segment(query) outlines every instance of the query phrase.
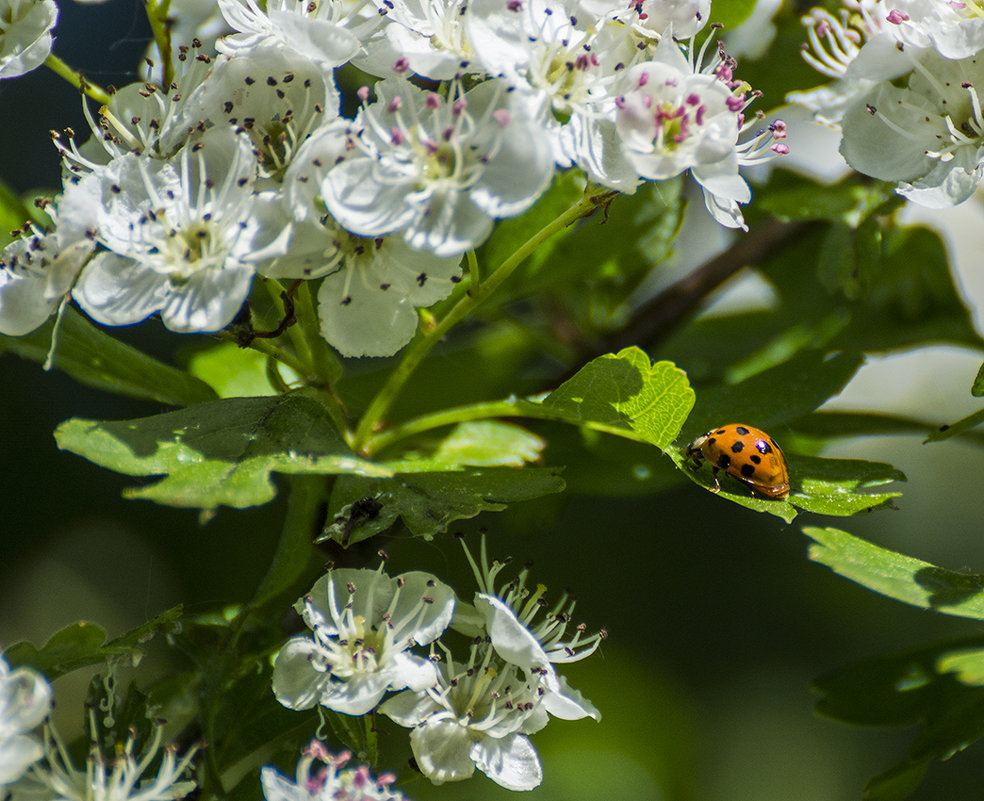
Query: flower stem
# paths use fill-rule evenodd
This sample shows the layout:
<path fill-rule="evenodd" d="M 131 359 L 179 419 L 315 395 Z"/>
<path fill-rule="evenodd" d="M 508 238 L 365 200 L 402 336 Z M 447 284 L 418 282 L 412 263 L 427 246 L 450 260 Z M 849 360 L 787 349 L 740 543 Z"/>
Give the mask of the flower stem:
<path fill-rule="evenodd" d="M 110 101 L 110 96 L 105 90 L 91 82 L 61 59 L 51 52 L 44 63 L 47 67 L 91 98 L 99 103 L 106 104 Z"/>
<path fill-rule="evenodd" d="M 568 423 L 611 434 L 627 439 L 643 442 L 647 441 L 645 435 L 627 428 L 596 421 L 572 419 L 569 412 L 558 410 L 535 400 L 515 397 L 503 400 L 464 405 L 417 417 L 372 436 L 362 451 L 370 456 L 376 456 L 399 442 L 427 431 L 464 422 L 497 418 L 511 418 L 518 417 Z"/>
<path fill-rule="evenodd" d="M 166 91 L 170 86 L 174 76 L 174 67 L 172 57 L 172 43 L 168 20 L 170 0 L 145 0 L 145 10 L 162 63 L 162 85 Z"/>
<path fill-rule="evenodd" d="M 292 354 L 278 347 L 268 340 L 258 338 L 251 341 L 248 347 L 274 359 L 288 367 L 300 376 L 305 375 L 309 369 Z M 237 336 L 229 331 L 220 331 L 215 335 L 221 339 L 239 344 Z"/>
<path fill-rule="evenodd" d="M 605 201 L 612 193 L 593 191 L 590 186 L 578 201 L 531 237 L 499 265 L 480 286 L 470 286 L 464 297 L 433 328 L 417 338 L 407 347 L 402 359 L 372 401 L 358 424 L 353 444 L 355 451 L 365 450 L 371 438 L 406 383 L 429 352 L 451 328 L 463 319 L 498 288 L 528 256 L 547 240 Z"/>
<path fill-rule="evenodd" d="M 294 295 L 295 311 L 298 323 L 310 350 L 314 369 L 321 386 L 331 387 L 342 376 L 342 366 L 321 333 L 317 315 L 311 294 L 309 282 L 305 281 L 299 285 Z"/>
<path fill-rule="evenodd" d="M 312 353 L 304 333 L 299 326 L 292 324 L 287 327 L 287 332 L 293 345 L 297 358 L 304 367 L 298 374 L 302 379 L 306 380 L 316 372 Z M 263 283 L 266 287 L 277 311 L 282 319 L 287 313 L 284 302 L 285 289 L 276 279 L 266 279 Z"/>

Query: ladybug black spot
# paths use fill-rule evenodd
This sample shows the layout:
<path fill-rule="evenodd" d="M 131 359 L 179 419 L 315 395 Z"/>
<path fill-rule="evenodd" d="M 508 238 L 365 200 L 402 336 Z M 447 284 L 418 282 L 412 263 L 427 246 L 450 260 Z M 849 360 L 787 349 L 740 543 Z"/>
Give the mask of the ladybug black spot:
<path fill-rule="evenodd" d="M 737 434 L 741 436 L 745 436 L 750 433 L 749 429 L 743 426 L 736 426 L 735 430 Z"/>
<path fill-rule="evenodd" d="M 740 470 L 742 477 L 749 478 L 753 476 L 755 472 L 755 466 L 747 463 L 742 465 Z"/>
<path fill-rule="evenodd" d="M 758 451 L 763 454 L 770 454 L 773 450 L 772 446 L 764 440 L 760 440 L 756 441 L 755 446 Z"/>
<path fill-rule="evenodd" d="M 731 459 L 727 454 L 723 454 L 718 457 L 717 463 L 718 468 L 726 468 L 730 465 Z"/>
<path fill-rule="evenodd" d="M 760 456 L 756 454 L 752 454 L 749 458 L 754 464 L 759 465 L 762 461 Z"/>
<path fill-rule="evenodd" d="M 730 449 L 733 453 L 739 453 L 743 451 L 744 447 L 744 442 L 740 441 L 735 441 L 732 445 Z"/>

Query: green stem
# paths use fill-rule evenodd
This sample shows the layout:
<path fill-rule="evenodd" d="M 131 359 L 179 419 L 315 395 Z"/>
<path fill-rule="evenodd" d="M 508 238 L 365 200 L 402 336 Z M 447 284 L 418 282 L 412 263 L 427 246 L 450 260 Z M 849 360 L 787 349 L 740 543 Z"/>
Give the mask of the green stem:
<path fill-rule="evenodd" d="M 331 387 L 342 376 L 342 366 L 321 333 L 319 322 L 310 290 L 309 282 L 305 281 L 296 289 L 294 296 L 296 318 L 310 348 L 314 368 L 321 386 Z"/>
<path fill-rule="evenodd" d="M 450 329 L 464 318 L 497 289 L 515 270 L 530 255 L 543 243 L 592 210 L 610 196 L 609 192 L 593 194 L 589 188 L 577 202 L 531 237 L 496 268 L 480 286 L 470 287 L 465 295 L 436 326 L 414 340 L 405 351 L 402 359 L 372 401 L 358 424 L 353 443 L 353 450 L 364 449 L 406 383 L 429 352 L 447 333 Z"/>
<path fill-rule="evenodd" d="M 468 274 L 471 284 L 471 289 L 476 291 L 480 289 L 481 285 L 481 280 L 479 267 L 476 254 L 474 249 L 467 251 L 466 255 Z"/>
<path fill-rule="evenodd" d="M 88 96 L 99 103 L 106 104 L 110 102 L 110 96 L 105 90 L 91 82 L 51 52 L 44 63 L 51 70 Z"/>
<path fill-rule="evenodd" d="M 299 361 L 294 355 L 275 345 L 270 340 L 255 338 L 247 347 L 275 359 L 291 369 L 300 376 L 306 375 L 309 370 L 308 366 Z M 220 331 L 215 335 L 223 340 L 239 344 L 237 337 L 229 331 Z"/>
<path fill-rule="evenodd" d="M 647 442 L 645 436 L 630 429 L 588 420 L 572 420 L 569 412 L 556 410 L 535 401 L 521 398 L 512 398 L 505 400 L 470 404 L 451 408 L 415 418 L 373 436 L 363 449 L 368 455 L 375 456 L 400 441 L 434 429 L 469 421 L 508 417 L 519 417 L 569 423 L 636 441 Z"/>
<path fill-rule="evenodd" d="M 306 380 L 316 373 L 312 353 L 304 333 L 298 325 L 294 324 L 288 327 L 287 331 L 295 350 L 297 357 L 305 367 L 299 374 L 302 379 Z M 281 319 L 286 315 L 283 299 L 280 294 L 285 291 L 282 285 L 274 279 L 266 279 L 263 283 L 266 287 Z"/>
<path fill-rule="evenodd" d="M 155 0 L 146 0 L 145 10 L 162 62 L 162 85 L 166 92 L 174 77 L 174 69 L 172 57 L 172 44 L 170 30 L 168 26 L 168 19 L 170 0 L 163 0 L 159 2 Z"/>

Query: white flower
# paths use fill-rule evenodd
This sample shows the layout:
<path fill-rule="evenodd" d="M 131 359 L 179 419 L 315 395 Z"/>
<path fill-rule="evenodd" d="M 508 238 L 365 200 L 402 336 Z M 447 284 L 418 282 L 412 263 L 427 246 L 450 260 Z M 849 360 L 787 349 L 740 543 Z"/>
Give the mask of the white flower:
<path fill-rule="evenodd" d="M 460 277 L 460 256 L 441 258 L 426 250 L 414 250 L 397 234 L 366 239 L 349 233 L 327 216 L 319 195 L 324 174 L 346 153 L 346 121 L 339 120 L 322 127 L 303 143 L 286 174 L 284 184 L 291 215 L 296 219 L 290 252 L 263 270 L 265 275 L 280 278 L 323 278 L 318 294 L 321 331 L 326 340 L 345 357 L 389 356 L 411 341 L 418 326 L 417 308 L 429 306 L 448 295 Z"/>
<path fill-rule="evenodd" d="M 571 644 L 559 642 L 568 619 L 564 613 L 554 612 L 533 631 L 520 621 L 514 609 L 497 596 L 479 592 L 475 597 L 475 607 L 484 620 L 493 648 L 505 661 L 522 669 L 525 675 L 537 678 L 544 691 L 541 700 L 547 712 L 561 719 L 573 720 L 589 717 L 599 721 L 602 715 L 591 702 L 567 684 L 566 679 L 557 673 L 551 663 L 576 661 L 590 655 L 597 647 L 602 636 L 596 635 L 582 643 L 577 642 L 580 629 Z M 536 612 L 536 604 L 527 604 L 526 608 Z M 548 643 L 549 650 L 545 649 L 544 640 Z"/>
<path fill-rule="evenodd" d="M 945 2 L 935 0 L 860 0 L 860 11 L 866 20 L 877 26 L 902 45 L 911 48 L 933 48 L 943 57 L 949 59 L 960 59 L 972 56 L 984 47 L 984 18 L 979 0 L 969 0 L 965 2 Z"/>
<path fill-rule="evenodd" d="M 315 62 L 292 51 L 276 47 L 257 45 L 246 54 L 218 56 L 207 77 L 186 102 L 182 115 L 188 127 L 209 123 L 230 125 L 249 136 L 260 157 L 261 174 L 279 181 L 300 146 L 315 129 L 338 116 L 339 96 L 330 72 L 326 73 Z"/>
<path fill-rule="evenodd" d="M 93 744 L 84 770 L 75 768 L 63 743 L 56 739 L 47 743 L 48 762 L 44 768 L 35 768 L 21 789 L 25 799 L 50 799 L 54 801 L 173 801 L 184 797 L 195 788 L 195 781 L 181 778 L 199 749 L 193 745 L 179 759 L 175 745 L 164 748 L 156 776 L 144 778 L 150 765 L 155 762 L 163 741 L 163 724 L 155 724 L 153 738 L 141 754 L 136 752 L 136 735 L 132 735 L 122 744 L 117 745 L 110 760 L 105 757 L 99 747 Z"/>
<path fill-rule="evenodd" d="M 476 563 L 467 547 L 462 543 L 480 590 L 475 596 L 474 609 L 459 603 L 453 626 L 457 630 L 470 635 L 487 635 L 496 653 L 505 661 L 520 668 L 526 676 L 533 676 L 541 685 L 543 705 L 547 711 L 559 718 L 571 720 L 589 716 L 600 721 L 600 712 L 576 690 L 570 688 L 563 676 L 556 673 L 553 664 L 578 661 L 594 653 L 608 633 L 603 630 L 591 636 L 583 636 L 586 628 L 583 623 L 576 626 L 573 637 L 565 641 L 566 631 L 572 620 L 575 602 L 565 593 L 550 611 L 545 611 L 545 585 L 538 585 L 533 591 L 526 587 L 529 570 L 525 568 L 514 578 L 496 590 L 495 579 L 508 562 L 495 561 L 489 567 L 484 537 L 481 544 L 480 563 Z M 542 610 L 545 615 L 536 621 Z"/>
<path fill-rule="evenodd" d="M 167 90 L 147 82 L 131 83 L 112 93 L 109 102 L 101 106 L 95 117 L 84 98 L 82 108 L 92 135 L 80 148 L 72 137 L 64 140 L 55 132 L 54 143 L 63 156 L 63 182 L 71 183 L 116 159 L 135 154 L 166 160 L 172 157 L 193 135 L 200 134 L 209 124 L 194 110 L 188 110 L 189 99 L 196 97 L 212 70 L 213 59 L 198 47 L 181 50 L 176 59 L 176 76 Z"/>
<path fill-rule="evenodd" d="M 13 78 L 34 70 L 47 60 L 52 48 L 52 37 L 50 32 L 57 20 L 58 10 L 54 0 L 0 0 L 0 79 Z"/>
<path fill-rule="evenodd" d="M 389 46 L 388 52 L 397 57 L 387 65 L 389 69 L 384 74 L 388 75 L 408 69 L 418 75 L 435 80 L 449 80 L 457 76 L 482 71 L 482 66 L 475 59 L 475 55 L 467 36 L 464 19 L 470 7 L 464 0 L 389 0 L 386 4 L 387 10 L 386 19 L 388 23 L 383 30 Z M 382 54 L 376 54 L 374 60 L 379 61 Z M 365 69 L 365 65 L 359 61 L 359 66 Z"/>
<path fill-rule="evenodd" d="M 453 94 L 449 100 L 417 88 L 402 78 L 390 78 L 376 84 L 377 101 L 360 109 L 349 140 L 354 153 L 329 170 L 322 184 L 322 195 L 330 214 L 346 229 L 361 236 L 378 236 L 400 231 L 412 248 L 429 250 L 439 257 L 457 256 L 481 244 L 490 233 L 494 219 L 518 215 L 531 206 L 552 178 L 553 165 L 548 147 L 531 123 L 510 113 L 505 84 L 490 80 L 460 96 Z"/>
<path fill-rule="evenodd" d="M 654 180 L 664 180 L 688 170 L 701 187 L 707 209 L 720 224 L 733 228 L 746 228 L 739 206 L 750 201 L 751 191 L 739 172 L 739 166 L 760 163 L 788 150 L 787 145 L 772 142 L 785 137 L 785 126 L 777 122 L 745 142 L 738 144 L 739 135 L 755 123 L 745 122 L 743 111 L 757 95 L 746 96 L 747 85 L 734 80 L 731 61 L 719 55 L 703 70 L 700 65 L 704 52 L 703 47 L 695 62 L 689 61 L 670 37 L 663 37 L 652 61 L 640 63 L 629 69 L 623 79 L 623 91 L 617 100 L 616 125 L 621 136 L 625 156 L 642 177 Z"/>
<path fill-rule="evenodd" d="M 884 82 L 856 100 L 844 115 L 841 153 L 854 169 L 878 179 L 898 183 L 897 191 L 917 203 L 932 208 L 944 208 L 963 202 L 975 191 L 984 172 L 984 119 L 982 115 L 980 87 L 984 87 L 984 62 L 975 57 L 953 61 L 929 51 L 917 62 L 905 89 Z"/>
<path fill-rule="evenodd" d="M 247 297 L 256 265 L 285 251 L 289 231 L 274 193 L 256 193 L 257 161 L 249 139 L 227 127 L 214 127 L 166 161 L 130 154 L 120 157 L 90 176 L 99 182 L 101 195 L 97 210 L 97 239 L 108 251 L 97 254 L 81 274 L 72 295 L 89 315 L 103 324 L 122 325 L 138 322 L 158 311 L 167 327 L 178 332 L 219 330 L 231 321 Z"/>
<path fill-rule="evenodd" d="M 10 336 L 19 336 L 27 334 L 39 327 L 57 310 L 74 284 L 78 274 L 96 247 L 92 239 L 82 238 L 64 245 L 64 232 L 57 231 L 45 233 L 32 226 L 22 237 L 9 244 L 0 255 L 0 333 Z"/>
<path fill-rule="evenodd" d="M 815 8 L 801 20 L 808 32 L 808 46 L 804 45 L 801 52 L 804 60 L 822 74 L 835 79 L 832 83 L 811 90 L 792 92 L 787 95 L 788 102 L 802 105 L 814 111 L 814 119 L 823 124 L 836 126 L 840 123 L 845 107 L 880 80 L 891 79 L 908 71 L 916 54 L 912 48 L 899 48 L 895 39 L 884 30 L 886 24 L 877 17 L 850 14 L 844 9 L 837 18 L 825 9 Z"/>
<path fill-rule="evenodd" d="M 217 50 L 224 53 L 243 53 L 247 58 L 256 46 L 272 46 L 291 50 L 330 69 L 348 61 L 360 50 L 360 38 L 366 38 L 382 23 L 382 19 L 370 5 L 371 15 L 365 17 L 362 12 L 366 4 L 341 2 L 311 2 L 307 0 L 270 0 L 262 6 L 254 0 L 217 0 L 224 19 L 236 33 L 216 41 Z"/>
<path fill-rule="evenodd" d="M 336 756 L 329 753 L 321 742 L 313 740 L 297 763 L 296 782 L 292 782 L 280 774 L 273 767 L 263 767 L 261 779 L 265 801 L 403 801 L 404 796 L 399 792 L 389 788 L 396 778 L 391 774 L 383 774 L 374 780 L 366 766 L 344 768 L 351 756 L 350 752 L 342 752 Z M 320 763 L 319 767 L 312 771 L 315 763 Z"/>
<path fill-rule="evenodd" d="M 575 164 L 583 168 L 592 180 L 622 191 L 632 191 L 638 179 L 618 153 L 619 143 L 613 126 L 614 97 L 611 91 L 622 71 L 643 56 L 631 27 L 620 21 L 604 21 L 592 16 L 578 17 L 570 3 L 541 0 L 472 0 L 464 23 L 478 60 L 490 74 L 501 76 L 515 91 L 514 103 L 541 129 L 535 136 L 547 136 L 555 162 L 563 168 Z"/>
<path fill-rule="evenodd" d="M 617 19 L 631 26 L 639 37 L 659 41 L 668 30 L 676 39 L 687 39 L 697 34 L 709 21 L 711 0 L 630 0 L 630 2 L 620 2 L 614 5 L 617 9 Z M 591 8 L 599 8 L 606 0 L 582 0 L 582 6 L 590 4 Z"/>
<path fill-rule="evenodd" d="M 437 685 L 421 692 L 405 691 L 386 701 L 378 710 L 400 725 L 411 729 L 410 740 L 413 754 L 420 771 L 436 784 L 467 779 L 478 769 L 498 784 L 510 790 L 531 790 L 542 782 L 542 768 L 536 751 L 527 735 L 541 729 L 548 721 L 547 713 L 539 702 L 541 691 L 535 679 L 523 680 L 515 666 L 495 660 L 493 649 L 484 643 L 472 645 L 470 660 L 465 665 L 446 659 Z"/>
<path fill-rule="evenodd" d="M 362 715 L 375 708 L 386 691 L 408 687 L 418 691 L 436 682 L 436 671 L 430 660 L 408 653 L 409 647 L 431 643 L 443 633 L 452 618 L 455 600 L 452 590 L 429 574 L 415 571 L 393 578 L 373 570 L 338 569 L 320 578 L 309 595 L 295 605 L 314 635 L 290 638 L 278 655 L 273 670 L 273 690 L 280 703 L 292 709 L 307 709 L 317 704 L 350 715 Z"/>
<path fill-rule="evenodd" d="M 44 754 L 39 739 L 30 732 L 40 725 L 51 709 L 52 701 L 52 689 L 42 675 L 30 667 L 21 667 L 11 670 L 6 661 L 0 656 L 0 796 L 4 795 L 4 786 L 18 779 L 28 768 Z"/>

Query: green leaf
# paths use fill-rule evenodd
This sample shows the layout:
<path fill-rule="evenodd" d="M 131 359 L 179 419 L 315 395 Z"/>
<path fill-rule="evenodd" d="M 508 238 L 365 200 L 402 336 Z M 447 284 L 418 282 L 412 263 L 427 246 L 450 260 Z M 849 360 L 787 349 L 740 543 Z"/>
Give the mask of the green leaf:
<path fill-rule="evenodd" d="M 904 473 L 885 463 L 848 459 L 835 459 L 793 455 L 787 455 L 793 492 L 791 502 L 804 511 L 837 516 L 846 516 L 877 508 L 894 508 L 891 499 L 901 495 L 901 491 L 865 492 L 859 490 L 906 479 Z"/>
<path fill-rule="evenodd" d="M 164 612 L 146 623 L 119 637 L 107 642 L 105 629 L 100 625 L 85 621 L 74 623 L 56 632 L 40 650 L 27 641 L 15 643 L 4 651 L 3 655 L 12 666 L 28 664 L 42 671 L 51 680 L 82 667 L 99 663 L 111 658 L 128 657 L 136 659 L 143 654 L 143 644 L 151 639 L 158 633 L 171 631 L 182 612 L 182 607 L 178 606 Z"/>
<path fill-rule="evenodd" d="M 984 396 L 984 363 L 982 363 L 975 378 L 971 388 L 971 394 L 975 397 L 979 397 Z"/>
<path fill-rule="evenodd" d="M 436 451 L 428 460 L 429 470 L 456 469 L 461 466 L 508 467 L 521 467 L 540 458 L 541 451 L 546 447 L 546 441 L 518 425 L 498 421 L 486 420 L 461 423 L 441 442 Z"/>
<path fill-rule="evenodd" d="M 806 527 L 803 532 L 815 541 L 809 548 L 809 559 L 827 566 L 836 573 L 875 592 L 911 605 L 944 614 L 984 620 L 984 575 L 951 571 L 883 548 L 834 528 Z"/>
<path fill-rule="evenodd" d="M 399 517 L 413 535 L 429 540 L 456 520 L 471 518 L 485 511 L 501 511 L 512 503 L 536 498 L 563 491 L 565 483 L 556 470 L 527 467 L 522 469 L 508 468 L 467 469 L 453 472 L 425 472 L 398 475 L 390 479 L 377 479 L 343 476 L 335 483 L 329 505 L 328 523 L 320 540 L 334 539 L 346 547 L 390 528 Z"/>
<path fill-rule="evenodd" d="M 29 642 L 23 641 L 14 644 L 5 650 L 3 655 L 11 666 L 30 665 L 45 673 L 50 681 L 80 667 L 103 661 L 101 649 L 107 637 L 107 631 L 100 625 L 85 621 L 78 621 L 58 631 L 39 649 Z"/>
<path fill-rule="evenodd" d="M 57 347 L 54 358 L 54 366 L 70 375 L 81 383 L 109 392 L 177 406 L 185 406 L 216 399 L 216 393 L 206 383 L 183 371 L 165 364 L 113 338 L 89 322 L 72 308 L 67 308 L 57 332 Z M 21 337 L 0 336 L 0 353 L 6 351 L 40 363 L 46 360 L 51 344 L 55 322 L 53 318 L 31 334 Z"/>
<path fill-rule="evenodd" d="M 984 686 L 984 647 L 951 652 L 940 658 L 936 664 L 940 673 L 952 673 L 963 685 Z"/>
<path fill-rule="evenodd" d="M 866 785 L 862 801 L 895 801 L 905 798 L 915 791 L 924 778 L 929 766 L 929 760 L 912 762 L 905 760 L 894 768 L 872 779 Z"/>
<path fill-rule="evenodd" d="M 124 491 L 125 497 L 146 499 L 173 506 L 212 509 L 223 505 L 241 509 L 269 502 L 276 493 L 270 474 L 275 471 L 290 474 L 330 474 L 353 473 L 370 476 L 389 476 L 392 471 L 354 456 L 321 404 L 301 391 L 270 398 L 232 398 L 205 403 L 174 412 L 127 421 L 94 421 L 75 418 L 59 425 L 54 435 L 59 446 L 116 472 L 136 476 L 165 476 L 155 483 Z"/>
<path fill-rule="evenodd" d="M 194 353 L 189 360 L 189 372 L 215 389 L 220 398 L 266 396 L 277 394 L 277 390 L 270 384 L 267 372 L 268 357 L 252 349 L 242 348 L 231 342 L 223 342 Z"/>
<path fill-rule="evenodd" d="M 867 785 L 864 798 L 891 801 L 906 797 L 919 783 L 932 759 L 948 759 L 984 735 L 984 689 L 963 684 L 939 665 L 959 664 L 959 655 L 984 649 L 984 639 L 976 637 L 941 643 L 895 655 L 879 656 L 837 671 L 818 680 L 814 685 L 819 697 L 816 709 L 822 714 L 853 724 L 906 727 L 921 723 L 922 728 L 907 754 L 896 766 L 874 778 Z"/>
<path fill-rule="evenodd" d="M 653 362 L 640 348 L 630 347 L 619 352 L 594 359 L 540 402 L 556 419 L 623 436 L 631 432 L 631 438 L 646 442 L 665 451 L 676 438 L 694 403 L 694 395 L 685 373 L 669 361 Z"/>
<path fill-rule="evenodd" d="M 696 469 L 681 450 L 671 455 L 680 469 L 696 483 L 724 498 L 752 510 L 772 514 L 789 523 L 796 517 L 798 508 L 804 511 L 835 516 L 847 516 L 880 508 L 894 508 L 891 499 L 902 494 L 896 491 L 874 493 L 860 492 L 863 488 L 905 479 L 904 474 L 887 464 L 859 460 L 829 459 L 787 454 L 791 491 L 786 500 L 770 499 L 756 493 L 736 479 L 719 472 L 720 491 L 716 490 L 711 471 L 703 466 Z"/>

